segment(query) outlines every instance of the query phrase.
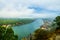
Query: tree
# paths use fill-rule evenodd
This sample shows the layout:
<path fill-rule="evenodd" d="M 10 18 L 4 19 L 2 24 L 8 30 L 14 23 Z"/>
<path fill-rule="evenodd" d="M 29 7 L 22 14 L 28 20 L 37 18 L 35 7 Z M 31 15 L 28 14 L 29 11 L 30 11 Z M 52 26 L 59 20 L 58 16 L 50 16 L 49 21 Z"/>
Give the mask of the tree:
<path fill-rule="evenodd" d="M 55 31 L 57 33 L 55 34 L 60 34 L 60 16 L 57 16 L 54 21 L 55 21 L 58 26 Z"/>
<path fill-rule="evenodd" d="M 15 33 L 14 32 L 11 27 L 8 27 L 8 28 L 0 26 L 0 40 L 18 40 L 18 36 L 13 34 Z"/>
<path fill-rule="evenodd" d="M 54 21 L 55 21 L 58 26 L 58 29 L 60 29 L 60 16 L 57 16 Z"/>

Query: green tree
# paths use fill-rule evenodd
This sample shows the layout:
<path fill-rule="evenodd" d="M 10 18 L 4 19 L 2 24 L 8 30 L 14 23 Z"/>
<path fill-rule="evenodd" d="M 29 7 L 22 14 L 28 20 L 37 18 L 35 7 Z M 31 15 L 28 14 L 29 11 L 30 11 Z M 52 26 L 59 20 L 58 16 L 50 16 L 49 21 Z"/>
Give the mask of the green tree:
<path fill-rule="evenodd" d="M 57 26 L 57 27 L 55 31 L 56 34 L 60 34 L 60 16 L 57 16 L 54 21 L 56 22 Z"/>
<path fill-rule="evenodd" d="M 60 29 L 60 16 L 57 16 L 54 21 L 55 21 L 58 26 L 57 28 Z"/>
<path fill-rule="evenodd" d="M 11 27 L 8 27 L 8 28 L 0 26 L 0 40 L 18 40 L 18 36 L 13 34 L 15 33 L 14 32 Z"/>

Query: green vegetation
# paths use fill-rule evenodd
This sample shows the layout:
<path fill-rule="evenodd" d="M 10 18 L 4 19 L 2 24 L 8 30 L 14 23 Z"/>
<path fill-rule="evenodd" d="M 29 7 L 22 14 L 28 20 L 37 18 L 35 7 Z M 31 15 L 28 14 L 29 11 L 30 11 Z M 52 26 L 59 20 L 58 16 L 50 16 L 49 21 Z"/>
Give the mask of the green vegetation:
<path fill-rule="evenodd" d="M 34 21 L 34 19 L 30 19 L 26 18 L 27 19 L 22 19 L 16 18 L 18 19 L 13 18 L 9 18 L 5 19 L 4 18 L 0 18 L 0 25 L 9 25 L 16 26 L 26 24 L 30 23 Z"/>
<path fill-rule="evenodd" d="M 55 21 L 58 26 L 57 29 L 60 29 L 60 16 L 57 16 L 54 21 Z"/>
<path fill-rule="evenodd" d="M 56 22 L 57 26 L 56 30 L 55 31 L 56 34 L 59 35 L 60 35 L 60 16 L 57 16 L 54 21 Z"/>
<path fill-rule="evenodd" d="M 18 40 L 18 36 L 13 34 L 15 33 L 14 32 L 11 27 L 6 27 L 0 26 L 0 40 Z"/>

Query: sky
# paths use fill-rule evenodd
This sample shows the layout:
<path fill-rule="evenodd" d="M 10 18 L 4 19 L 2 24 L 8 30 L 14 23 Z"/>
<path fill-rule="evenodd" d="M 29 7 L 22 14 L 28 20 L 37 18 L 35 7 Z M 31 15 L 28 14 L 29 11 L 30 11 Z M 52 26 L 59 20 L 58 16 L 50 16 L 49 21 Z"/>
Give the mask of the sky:
<path fill-rule="evenodd" d="M 60 15 L 60 0 L 0 0 L 0 17 L 7 18 L 50 18 L 55 17 L 59 15 Z"/>

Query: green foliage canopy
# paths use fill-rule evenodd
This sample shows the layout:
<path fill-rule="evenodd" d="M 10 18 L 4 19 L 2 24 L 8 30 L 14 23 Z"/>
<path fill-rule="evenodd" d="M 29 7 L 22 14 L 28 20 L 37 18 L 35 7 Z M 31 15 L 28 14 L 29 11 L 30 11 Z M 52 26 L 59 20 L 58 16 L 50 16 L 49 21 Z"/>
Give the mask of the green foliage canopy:
<path fill-rule="evenodd" d="M 57 28 L 60 29 L 60 16 L 57 16 L 54 21 L 55 21 L 58 26 Z"/>
<path fill-rule="evenodd" d="M 0 26 L 0 40 L 18 40 L 18 36 L 13 34 L 15 33 L 14 32 L 11 27 L 8 27 L 8 28 Z"/>

